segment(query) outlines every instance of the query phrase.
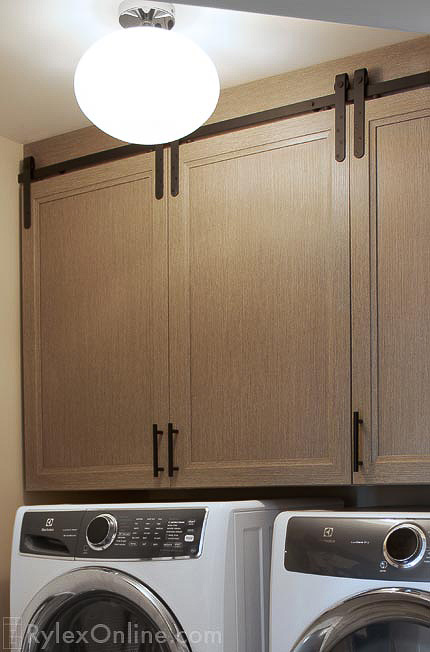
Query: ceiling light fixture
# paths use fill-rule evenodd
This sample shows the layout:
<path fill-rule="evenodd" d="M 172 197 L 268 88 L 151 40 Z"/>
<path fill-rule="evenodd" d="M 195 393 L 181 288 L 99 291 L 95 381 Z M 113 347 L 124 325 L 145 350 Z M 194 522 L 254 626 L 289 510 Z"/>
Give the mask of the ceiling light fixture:
<path fill-rule="evenodd" d="M 76 99 L 82 111 L 98 128 L 117 139 L 132 143 L 151 145 L 171 142 L 187 136 L 208 120 L 217 105 L 220 89 L 218 74 L 214 64 L 206 53 L 192 41 L 180 34 L 171 31 L 175 23 L 174 5 L 142 0 L 126 0 L 119 6 L 119 23 L 124 29 L 109 34 L 92 45 L 81 58 L 76 69 L 74 83 Z"/>

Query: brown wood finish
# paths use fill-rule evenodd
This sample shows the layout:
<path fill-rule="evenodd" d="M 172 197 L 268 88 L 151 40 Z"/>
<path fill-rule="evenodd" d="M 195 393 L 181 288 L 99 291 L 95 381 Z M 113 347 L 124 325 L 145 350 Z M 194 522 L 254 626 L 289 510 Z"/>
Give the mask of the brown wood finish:
<path fill-rule="evenodd" d="M 169 200 L 171 418 L 179 429 L 175 449 L 175 460 L 180 468 L 173 481 L 173 487 L 348 483 L 351 479 L 350 444 L 350 336 L 348 162 L 337 164 L 334 159 L 334 117 L 332 112 L 302 117 L 181 147 L 180 196 Z"/>
<path fill-rule="evenodd" d="M 352 159 L 351 174 L 353 180 L 351 200 L 352 237 L 353 341 L 353 409 L 359 410 L 364 420 L 360 440 L 365 465 L 353 480 L 358 483 L 427 483 L 430 472 L 430 309 L 430 225 L 429 216 L 430 196 L 429 181 L 430 159 L 430 90 L 424 89 L 372 102 L 367 105 L 367 155 L 361 160 Z"/>
<path fill-rule="evenodd" d="M 167 305 L 167 237 L 166 202 L 154 200 L 154 159 L 146 155 L 33 184 L 33 226 L 23 233 L 23 326 L 26 468 L 27 489 L 150 488 L 168 486 L 167 473 L 155 480 L 152 469 L 152 423 L 166 423 L 168 414 Z M 167 448 L 160 445 L 161 456 Z"/>
<path fill-rule="evenodd" d="M 347 164 L 333 168 L 332 111 L 182 147 L 181 196 L 170 203 L 172 403 L 170 417 L 180 429 L 174 452 L 182 471 L 173 479 L 172 487 L 245 486 L 350 482 L 350 414 L 347 365 L 349 329 L 343 308 L 350 299 L 345 282 L 347 227 L 346 210 Z M 164 474 L 158 482 L 151 478 L 150 429 L 145 429 L 141 448 L 136 420 L 149 418 L 167 425 L 167 319 L 160 318 L 154 331 L 144 307 L 149 294 L 134 276 L 121 292 L 101 282 L 111 256 L 117 276 L 132 274 L 124 255 L 129 248 L 148 252 L 149 223 L 140 224 L 135 206 L 127 213 L 127 226 L 116 223 L 111 212 L 115 204 L 145 197 L 144 217 L 152 221 L 152 243 L 159 242 L 156 258 L 152 249 L 153 314 L 167 314 L 167 246 L 166 203 L 153 200 L 153 156 L 142 156 L 65 175 L 32 186 L 35 227 L 23 233 L 23 331 L 27 489 L 157 488 L 170 486 Z M 370 148 L 362 160 L 351 159 L 353 377 L 353 409 L 359 409 L 364 419 L 360 442 L 365 465 L 353 480 L 357 483 L 426 482 L 428 466 L 427 349 L 426 262 L 424 242 L 428 235 L 420 201 L 427 199 L 428 179 L 416 195 L 417 179 L 429 174 L 426 162 L 415 176 L 411 172 L 425 150 L 418 141 L 428 142 L 428 90 L 366 102 Z M 224 90 L 212 122 L 332 92 L 335 74 L 367 66 L 372 82 L 428 70 L 430 36 Z M 123 144 L 90 127 L 25 146 L 25 155 L 35 155 L 39 166 Z M 88 416 L 93 409 L 99 416 L 95 437 L 85 429 L 85 414 L 73 414 L 66 420 L 55 368 L 55 349 L 63 346 L 67 328 L 62 311 L 56 314 L 55 305 L 91 330 L 89 338 L 75 336 L 66 351 L 69 365 L 60 371 L 61 388 L 72 388 L 71 404 L 80 394 Z M 99 385 L 93 404 L 78 386 L 83 371 L 88 379 L 93 363 L 101 364 L 102 374 L 117 393 L 127 385 L 127 394 L 117 412 L 110 404 L 107 415 L 95 409 L 110 397 Z M 148 373 L 138 379 L 138 365 L 148 363 L 148 355 L 137 348 L 139 313 L 143 326 L 142 342 L 153 342 L 152 362 L 160 371 L 142 391 L 146 398 L 152 393 L 152 403 L 128 409 L 140 383 L 148 381 Z M 79 283 L 91 278 L 99 319 L 87 300 L 77 306 L 72 275 L 58 275 L 67 291 L 62 297 L 55 286 L 55 271 L 65 260 Z M 119 306 L 141 289 L 140 300 L 122 315 L 136 358 L 127 352 L 111 311 L 102 303 L 101 296 Z M 307 218 L 311 213 L 325 216 L 336 191 L 319 186 L 316 164 L 341 188 L 334 221 L 319 222 L 312 231 Z M 79 220 L 78 205 L 94 216 L 78 230 L 56 228 L 55 207 Z M 272 189 L 279 191 L 278 204 L 289 210 L 293 202 L 287 190 L 294 187 L 301 201 L 291 223 L 280 223 Z M 299 356 L 304 356 L 308 370 L 321 364 L 319 373 L 300 395 L 291 379 L 302 373 Z M 100 333 L 123 358 L 115 373 L 97 351 Z M 290 330 L 307 321 L 301 341 L 296 334 L 277 348 L 268 345 L 284 335 L 282 320 L 287 313 Z M 243 204 L 231 224 L 225 213 L 233 201 L 232 183 L 240 181 L 236 194 Z M 53 336 L 53 350 L 41 347 L 41 329 Z M 108 238 L 100 214 L 103 210 L 118 241 Z M 72 247 L 85 255 L 86 268 L 72 260 Z M 287 413 L 288 401 L 294 401 L 304 418 Z M 73 429 L 79 428 L 81 456 L 73 445 Z M 126 419 L 117 440 L 108 429 Z M 305 298 L 300 306 L 294 291 L 303 283 Z M 314 327 L 319 329 L 309 349 L 304 343 Z M 332 277 L 332 289 L 325 296 L 318 290 Z M 313 250 L 300 249 L 300 237 L 309 239 Z M 242 290 L 244 276 L 250 274 L 254 286 Z M 41 427 L 48 417 L 58 426 L 47 431 Z M 270 228 L 278 230 L 280 242 L 266 236 Z M 55 298 L 55 303 L 40 287 L 41 278 Z M 132 446 L 119 447 L 128 430 Z M 151 264 L 142 258 L 138 264 L 144 274 Z M 336 323 L 327 311 L 331 305 L 338 310 Z M 291 169 L 291 175 L 274 171 L 275 165 Z M 264 380 L 248 372 L 263 367 Z M 288 271 L 289 284 L 281 285 L 283 269 Z M 96 193 L 103 208 L 93 210 Z M 44 393 L 45 370 L 51 394 Z M 313 275 L 318 263 L 322 270 L 319 280 Z M 369 188 L 369 174 L 380 186 Z M 80 466 L 82 459 L 92 459 L 92 466 Z M 375 274 L 376 262 L 381 266 L 379 282 Z M 238 348 L 249 354 L 234 358 Z M 113 459 L 120 448 L 121 465 Z M 279 293 L 279 306 L 270 296 Z M 91 252 L 98 252 L 91 268 Z"/>

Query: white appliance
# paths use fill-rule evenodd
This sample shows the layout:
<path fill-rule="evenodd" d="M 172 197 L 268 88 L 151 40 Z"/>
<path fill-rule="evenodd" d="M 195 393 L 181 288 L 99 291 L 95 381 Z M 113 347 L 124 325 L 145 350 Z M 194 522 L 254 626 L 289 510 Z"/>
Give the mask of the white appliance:
<path fill-rule="evenodd" d="M 13 626 L 13 647 L 28 652 L 51 652 L 55 650 L 87 652 L 261 652 L 268 650 L 268 609 L 271 543 L 273 522 L 280 509 L 279 503 L 250 501 L 173 504 L 87 505 L 24 507 L 18 510 L 14 532 L 11 577 L 11 613 Z M 305 508 L 319 501 L 294 499 L 281 507 Z"/>
<path fill-rule="evenodd" d="M 270 651 L 278 652 L 430 652 L 430 512 L 394 512 L 300 512 L 282 514 L 277 517 L 274 528 L 271 580 Z"/>

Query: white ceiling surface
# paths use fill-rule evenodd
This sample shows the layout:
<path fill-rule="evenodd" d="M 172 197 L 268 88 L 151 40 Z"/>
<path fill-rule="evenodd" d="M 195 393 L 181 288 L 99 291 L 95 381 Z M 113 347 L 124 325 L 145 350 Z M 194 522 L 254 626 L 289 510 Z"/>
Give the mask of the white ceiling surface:
<path fill-rule="evenodd" d="M 29 142 L 74 130 L 89 124 L 76 103 L 73 91 L 73 73 L 79 58 L 94 41 L 118 27 L 117 16 L 119 0 L 74 0 L 70 3 L 56 0 L 0 0 L 0 135 L 22 143 Z M 304 67 L 415 37 L 416 34 L 335 24 L 284 17 L 229 11 L 218 9 L 176 5 L 177 21 L 175 29 L 190 37 L 204 48 L 216 63 L 223 88 Z M 142 84 L 144 79 L 145 66 L 157 64 L 149 61 L 142 65 Z"/>
<path fill-rule="evenodd" d="M 419 32 L 430 33 L 430 5 L 429 0 L 288 0 L 176 0 L 183 4 L 190 4 L 252 12 L 288 16 L 358 25 L 362 25 Z"/>

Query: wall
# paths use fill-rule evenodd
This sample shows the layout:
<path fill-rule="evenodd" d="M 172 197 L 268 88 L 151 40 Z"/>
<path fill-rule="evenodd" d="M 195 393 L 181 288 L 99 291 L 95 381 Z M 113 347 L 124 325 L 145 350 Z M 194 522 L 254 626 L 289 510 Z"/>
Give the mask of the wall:
<path fill-rule="evenodd" d="M 19 266 L 19 191 L 17 181 L 17 174 L 24 150 L 21 145 L 0 137 L 0 327 L 0 435 L 1 439 L 0 460 L 0 516 L 1 520 L 0 539 L 0 619 L 8 615 L 9 603 L 9 569 L 10 547 L 14 515 L 17 506 L 23 502 L 21 423 L 20 356 L 20 289 Z"/>

